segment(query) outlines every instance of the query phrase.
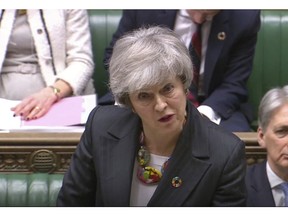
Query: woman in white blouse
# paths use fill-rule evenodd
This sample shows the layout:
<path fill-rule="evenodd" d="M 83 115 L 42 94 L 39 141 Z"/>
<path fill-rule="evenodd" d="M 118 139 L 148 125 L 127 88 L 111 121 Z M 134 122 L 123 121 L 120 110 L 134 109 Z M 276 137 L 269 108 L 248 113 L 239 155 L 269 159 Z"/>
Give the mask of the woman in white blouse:
<path fill-rule="evenodd" d="M 91 77 L 92 77 L 94 67 L 88 15 L 87 10 L 22 10 L 10 9 L 12 10 L 0 10 L 0 97 L 12 100 L 22 100 L 16 107 L 12 108 L 16 116 L 20 115 L 27 120 L 39 118 L 49 111 L 52 105 L 61 99 L 68 96 L 95 93 Z"/>

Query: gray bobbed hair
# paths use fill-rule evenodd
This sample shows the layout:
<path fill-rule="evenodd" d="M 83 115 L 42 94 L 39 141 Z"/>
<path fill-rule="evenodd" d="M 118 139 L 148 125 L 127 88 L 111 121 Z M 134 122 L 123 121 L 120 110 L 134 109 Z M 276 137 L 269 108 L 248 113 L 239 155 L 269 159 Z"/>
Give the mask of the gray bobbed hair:
<path fill-rule="evenodd" d="M 175 32 L 167 28 L 158 26 L 150 26 L 141 28 L 126 34 L 117 41 L 113 49 L 113 53 L 109 65 L 110 80 L 109 85 L 117 103 L 124 106 L 130 106 L 129 94 L 142 89 L 146 89 L 152 86 L 160 85 L 171 79 L 178 77 L 182 80 L 185 89 L 188 89 L 191 83 L 193 76 L 192 64 L 189 53 L 183 42 L 179 39 Z"/>
<path fill-rule="evenodd" d="M 278 87 L 277 87 L 270 90 L 264 95 L 260 103 L 258 111 L 258 124 L 262 129 L 265 132 L 269 124 L 271 118 L 274 112 L 275 111 L 279 108 L 286 103 L 288 103 L 288 85 L 287 85 L 282 88 Z"/>

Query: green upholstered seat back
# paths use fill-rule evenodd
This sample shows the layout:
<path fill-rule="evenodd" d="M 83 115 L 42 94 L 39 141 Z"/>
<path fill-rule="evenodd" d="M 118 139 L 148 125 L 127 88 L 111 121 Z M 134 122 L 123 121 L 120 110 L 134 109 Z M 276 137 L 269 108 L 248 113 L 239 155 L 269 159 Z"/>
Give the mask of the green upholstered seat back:
<path fill-rule="evenodd" d="M 56 202 L 59 191 L 62 185 L 63 174 L 49 174 L 45 173 L 23 174 L 6 174 L 2 173 L 4 174 L 0 174 L 0 206 L 13 207 L 11 206 L 20 207 L 24 207 L 28 206 L 33 207 L 45 207 L 56 206 Z"/>
<path fill-rule="evenodd" d="M 122 14 L 122 10 L 95 10 L 90 9 L 88 12 L 89 16 L 90 28 L 92 40 L 93 51 L 95 67 L 93 78 L 94 78 L 94 83 L 96 90 L 98 98 L 104 95 L 108 91 L 107 84 L 108 79 L 108 75 L 104 68 L 103 62 L 103 58 L 105 49 L 109 44 L 111 40 L 113 33 L 115 32 Z"/>
<path fill-rule="evenodd" d="M 254 59 L 253 71 L 248 81 L 249 99 L 250 102 L 253 106 L 254 110 L 255 120 L 252 125 L 257 126 L 257 113 L 259 104 L 261 99 L 267 91 L 271 88 L 288 84 L 288 10 L 261 10 L 261 27 L 259 33 L 256 47 L 256 51 Z"/>

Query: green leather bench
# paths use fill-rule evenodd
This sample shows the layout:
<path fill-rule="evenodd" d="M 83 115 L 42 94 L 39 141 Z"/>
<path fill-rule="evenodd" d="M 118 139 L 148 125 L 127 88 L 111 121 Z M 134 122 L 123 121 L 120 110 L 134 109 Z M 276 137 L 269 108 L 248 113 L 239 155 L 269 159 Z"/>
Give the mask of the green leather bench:
<path fill-rule="evenodd" d="M 261 99 L 268 90 L 274 87 L 281 86 L 288 84 L 288 10 L 261 10 L 261 26 L 258 38 L 256 47 L 256 51 L 254 59 L 253 71 L 248 81 L 249 98 L 249 102 L 253 105 L 254 121 L 252 124 L 252 128 L 256 130 L 258 124 L 257 122 L 258 106 Z"/>
<path fill-rule="evenodd" d="M 56 206 L 56 202 L 59 191 L 62 185 L 63 174 L 53 174 L 35 173 L 33 174 L 0 174 L 0 206 L 4 207 L 51 207 Z"/>
<path fill-rule="evenodd" d="M 90 9 L 88 12 L 89 16 L 90 28 L 92 39 L 92 43 L 94 59 L 95 64 L 94 77 L 94 83 L 98 98 L 104 95 L 108 92 L 107 81 L 108 83 L 108 75 L 104 67 L 103 62 L 103 58 L 105 49 L 109 44 L 113 34 L 117 27 L 122 14 L 122 10 L 94 10 Z"/>

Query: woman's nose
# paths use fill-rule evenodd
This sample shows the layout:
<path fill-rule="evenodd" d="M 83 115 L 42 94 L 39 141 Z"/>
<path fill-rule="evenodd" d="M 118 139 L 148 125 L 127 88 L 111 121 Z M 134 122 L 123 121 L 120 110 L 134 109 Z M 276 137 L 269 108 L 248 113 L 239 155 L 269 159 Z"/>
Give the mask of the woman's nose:
<path fill-rule="evenodd" d="M 155 110 L 159 111 L 160 112 L 164 110 L 167 106 L 166 98 L 164 96 L 158 95 L 156 97 L 155 95 L 156 102 L 155 106 Z"/>

